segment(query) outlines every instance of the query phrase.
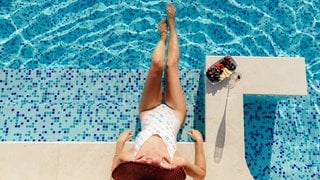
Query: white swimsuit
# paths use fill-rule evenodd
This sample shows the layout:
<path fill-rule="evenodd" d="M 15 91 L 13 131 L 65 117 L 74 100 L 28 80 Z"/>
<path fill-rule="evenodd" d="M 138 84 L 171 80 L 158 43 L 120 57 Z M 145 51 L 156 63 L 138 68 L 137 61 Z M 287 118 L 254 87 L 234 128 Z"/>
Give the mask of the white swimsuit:
<path fill-rule="evenodd" d="M 172 109 L 167 106 L 168 105 L 162 104 L 149 111 L 142 117 L 141 122 L 141 130 L 135 139 L 134 154 L 135 158 L 143 143 L 153 135 L 158 135 L 161 137 L 165 144 L 169 155 L 172 162 L 174 154 L 176 150 L 176 136 L 180 128 L 180 122 L 176 117 Z"/>

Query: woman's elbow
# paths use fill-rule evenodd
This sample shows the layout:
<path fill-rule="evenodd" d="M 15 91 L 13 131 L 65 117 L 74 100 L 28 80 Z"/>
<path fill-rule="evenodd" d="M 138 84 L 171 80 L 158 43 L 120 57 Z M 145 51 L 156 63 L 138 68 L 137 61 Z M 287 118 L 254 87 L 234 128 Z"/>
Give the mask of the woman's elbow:
<path fill-rule="evenodd" d="M 203 174 L 201 174 L 200 179 L 204 179 L 206 176 L 206 171 L 203 171 Z"/>
<path fill-rule="evenodd" d="M 206 170 L 204 169 L 203 169 L 196 175 L 198 176 L 194 177 L 194 180 L 203 180 L 205 178 L 206 174 Z"/>

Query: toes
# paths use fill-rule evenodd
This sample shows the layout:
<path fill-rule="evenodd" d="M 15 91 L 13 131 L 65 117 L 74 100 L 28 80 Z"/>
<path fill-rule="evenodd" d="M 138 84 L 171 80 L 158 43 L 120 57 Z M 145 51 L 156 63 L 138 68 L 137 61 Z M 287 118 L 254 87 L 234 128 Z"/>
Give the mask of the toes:
<path fill-rule="evenodd" d="M 167 9 L 173 9 L 173 5 L 171 3 L 167 3 Z"/>
<path fill-rule="evenodd" d="M 167 13 L 168 17 L 170 17 L 171 18 L 175 16 L 175 13 L 176 11 L 173 5 L 169 3 L 167 5 Z"/>

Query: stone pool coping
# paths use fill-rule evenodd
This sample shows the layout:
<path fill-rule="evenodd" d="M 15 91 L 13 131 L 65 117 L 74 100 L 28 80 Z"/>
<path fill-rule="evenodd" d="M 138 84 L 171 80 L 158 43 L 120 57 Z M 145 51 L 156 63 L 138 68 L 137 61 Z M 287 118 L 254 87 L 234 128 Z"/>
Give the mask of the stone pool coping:
<path fill-rule="evenodd" d="M 206 179 L 252 179 L 244 157 L 243 94 L 280 95 L 306 95 L 307 91 L 305 65 L 303 58 L 280 57 L 234 57 L 238 64 L 237 71 L 242 73 L 242 80 L 236 84 L 234 88 L 230 90 L 227 105 L 225 127 L 226 132 L 224 136 L 217 136 L 218 131 L 224 112 L 226 102 L 227 90 L 225 82 L 214 86 L 206 82 L 206 141 L 205 146 L 207 161 L 207 175 Z M 5 142 L 7 143 L 0 143 L 0 179 L 109 179 L 111 174 L 110 170 L 115 144 L 111 143 L 95 142 L 91 143 L 80 142 L 72 143 L 67 142 L 46 143 Z M 193 143 L 185 143 L 179 142 L 178 147 L 183 155 L 193 162 L 194 147 Z M 206 68 L 210 65 L 221 58 L 221 56 L 206 56 Z M 223 147 L 216 143 L 221 141 L 224 137 L 225 142 Z M 134 144 L 130 143 L 126 147 L 127 149 Z"/>
<path fill-rule="evenodd" d="M 208 174 L 207 179 L 253 179 L 246 164 L 245 156 L 244 135 L 243 94 L 264 95 L 307 95 L 307 88 L 305 66 L 304 58 L 278 57 L 234 57 L 238 65 L 236 71 L 242 73 L 242 79 L 236 84 L 234 88 L 229 90 L 229 95 L 226 108 L 225 135 L 224 137 L 219 136 L 219 129 L 224 114 L 227 94 L 226 82 L 212 86 L 207 80 L 206 87 L 206 146 Z M 222 58 L 221 56 L 206 56 L 206 68 L 215 62 Z M 219 142 L 224 139 L 225 140 L 223 148 Z"/>

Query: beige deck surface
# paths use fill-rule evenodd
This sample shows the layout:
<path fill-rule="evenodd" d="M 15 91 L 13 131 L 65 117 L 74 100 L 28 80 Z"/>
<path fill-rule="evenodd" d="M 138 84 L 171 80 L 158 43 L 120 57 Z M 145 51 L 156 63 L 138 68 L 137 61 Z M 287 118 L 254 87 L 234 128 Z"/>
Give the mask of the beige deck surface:
<path fill-rule="evenodd" d="M 206 133 L 208 165 L 208 174 L 207 179 L 252 179 L 244 157 L 245 152 L 244 139 L 243 94 L 285 95 L 305 95 L 307 94 L 304 58 L 274 58 L 252 57 L 234 57 L 238 65 L 236 72 L 242 73 L 242 79 L 236 84 L 234 88 L 230 90 L 227 104 L 225 126 L 226 133 L 224 137 L 225 141 L 223 148 L 215 147 L 216 141 L 222 141 L 222 137 L 217 138 L 218 131 L 224 112 L 227 94 L 226 82 L 213 86 L 207 82 L 206 87 Z M 206 68 L 221 58 L 208 56 L 206 59 Z M 214 161 L 214 152 L 217 152 L 216 157 Z"/>
<path fill-rule="evenodd" d="M 226 101 L 227 91 L 223 83 L 213 86 L 207 83 L 206 86 L 206 142 L 205 146 L 207 158 L 207 175 L 206 179 L 252 179 L 244 158 L 243 94 L 293 95 L 306 95 L 306 80 L 304 58 L 274 58 L 252 57 L 234 57 L 238 64 L 237 71 L 242 73 L 242 79 L 234 88 L 229 91 L 228 105 L 226 111 L 226 131 L 224 147 L 215 146 L 216 142 L 218 129 L 223 115 Z M 115 143 L 0 143 L 0 180 L 5 179 L 17 180 L 24 179 L 46 179 L 71 180 L 75 179 L 79 180 L 83 179 L 100 180 L 110 179 L 110 168 L 114 150 Z M 184 156 L 189 158 L 192 162 L 194 153 L 193 143 L 178 143 L 178 147 Z M 222 57 L 207 56 L 206 60 L 207 67 L 211 64 L 220 59 Z M 223 139 L 219 136 L 218 140 L 219 142 Z M 214 152 L 217 153 L 214 160 Z M 129 143 L 128 147 L 133 145 Z"/>

